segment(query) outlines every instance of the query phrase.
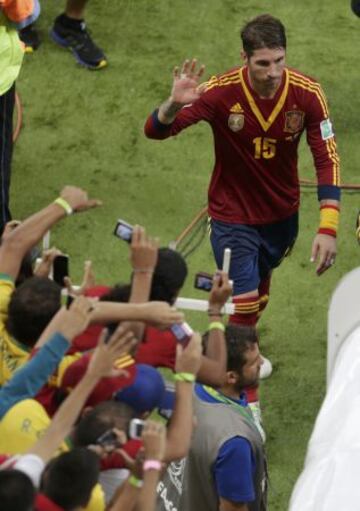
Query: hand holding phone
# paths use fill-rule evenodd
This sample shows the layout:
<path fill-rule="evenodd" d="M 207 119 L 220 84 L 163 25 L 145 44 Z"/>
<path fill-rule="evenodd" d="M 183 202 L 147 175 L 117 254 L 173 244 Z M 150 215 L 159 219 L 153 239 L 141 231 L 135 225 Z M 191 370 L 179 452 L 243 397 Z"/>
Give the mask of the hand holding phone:
<path fill-rule="evenodd" d="M 133 226 L 124 221 L 120 219 L 119 219 L 115 227 L 114 231 L 114 235 L 130 244 L 131 242 L 133 231 Z"/>
<path fill-rule="evenodd" d="M 211 274 L 204 272 L 197 272 L 195 276 L 194 287 L 197 289 L 209 292 L 211 291 L 213 283 L 213 277 Z"/>
<path fill-rule="evenodd" d="M 170 329 L 176 338 L 178 342 L 183 344 L 188 342 L 192 336 L 194 332 L 193 331 L 189 324 L 185 322 L 178 324 L 171 325 Z"/>
<path fill-rule="evenodd" d="M 118 437 L 114 431 L 113 430 L 109 430 L 104 433 L 96 440 L 96 444 L 101 446 L 102 447 L 113 447 L 115 448 L 120 446 L 120 443 Z"/>
<path fill-rule="evenodd" d="M 130 421 L 129 428 L 129 437 L 132 439 L 141 439 L 142 433 L 144 426 L 145 422 L 144 421 L 140 419 L 135 418 Z"/>
<path fill-rule="evenodd" d="M 64 278 L 69 276 L 69 257 L 66 255 L 62 254 L 55 257 L 53 261 L 53 279 L 56 283 L 62 287 L 66 287 L 64 282 Z"/>

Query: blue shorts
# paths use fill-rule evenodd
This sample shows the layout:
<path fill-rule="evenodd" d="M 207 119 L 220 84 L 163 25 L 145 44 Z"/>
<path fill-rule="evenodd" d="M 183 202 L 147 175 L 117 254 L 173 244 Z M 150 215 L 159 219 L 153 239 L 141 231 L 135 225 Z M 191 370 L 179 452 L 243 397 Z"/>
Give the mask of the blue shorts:
<path fill-rule="evenodd" d="M 298 232 L 298 212 L 286 219 L 272 224 L 260 225 L 231 224 L 211 219 L 210 224 L 211 231 L 210 239 L 218 269 L 222 269 L 224 249 L 228 247 L 232 250 L 229 276 L 233 281 L 233 294 L 237 295 L 258 289 L 260 281 L 268 276 L 272 269 L 276 268 L 294 245 Z"/>

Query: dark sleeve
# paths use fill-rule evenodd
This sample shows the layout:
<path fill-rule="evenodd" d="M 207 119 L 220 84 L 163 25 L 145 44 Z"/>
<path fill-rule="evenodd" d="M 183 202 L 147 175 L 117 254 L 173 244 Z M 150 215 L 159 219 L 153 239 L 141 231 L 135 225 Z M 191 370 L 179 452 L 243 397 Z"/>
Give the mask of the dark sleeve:
<path fill-rule="evenodd" d="M 144 129 L 145 134 L 148 138 L 157 139 L 164 139 L 176 135 L 181 131 L 186 128 L 201 121 L 211 122 L 214 115 L 214 101 L 216 93 L 213 91 L 202 93 L 202 96 L 195 102 L 193 104 L 184 106 L 178 113 L 173 123 L 168 125 L 160 122 L 158 118 L 158 108 L 147 118 Z"/>

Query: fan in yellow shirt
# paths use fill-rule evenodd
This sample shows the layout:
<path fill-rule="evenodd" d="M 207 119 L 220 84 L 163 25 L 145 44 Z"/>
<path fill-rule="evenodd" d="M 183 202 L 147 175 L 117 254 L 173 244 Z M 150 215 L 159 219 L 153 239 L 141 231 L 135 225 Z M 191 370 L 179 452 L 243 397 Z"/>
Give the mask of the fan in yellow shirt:
<path fill-rule="evenodd" d="M 6 322 L 8 315 L 8 307 L 10 299 L 15 287 L 13 279 L 9 276 L 2 274 L 0 276 L 0 384 L 1 386 L 10 379 L 14 371 L 28 360 L 31 348 L 19 343 L 11 337 L 6 327 Z"/>

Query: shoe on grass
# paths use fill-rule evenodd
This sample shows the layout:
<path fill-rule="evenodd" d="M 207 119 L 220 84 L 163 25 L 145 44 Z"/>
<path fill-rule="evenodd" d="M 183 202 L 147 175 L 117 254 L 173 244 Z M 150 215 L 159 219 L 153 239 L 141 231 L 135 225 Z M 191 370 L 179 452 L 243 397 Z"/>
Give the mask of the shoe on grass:
<path fill-rule="evenodd" d="M 260 368 L 260 379 L 265 379 L 269 377 L 272 373 L 272 365 L 269 359 L 268 359 L 263 356 L 262 355 L 263 362 Z"/>
<path fill-rule="evenodd" d="M 37 50 L 41 43 L 40 39 L 39 34 L 35 26 L 32 24 L 18 31 L 20 40 L 24 43 L 25 47 L 25 53 L 32 53 Z"/>
<path fill-rule="evenodd" d="M 57 17 L 51 30 L 50 35 L 54 42 L 61 46 L 61 47 L 68 48 L 73 54 L 78 63 L 90 69 L 101 69 L 107 65 L 107 60 L 102 50 L 95 44 L 87 30 L 86 25 L 84 21 L 72 20 L 63 14 Z"/>

